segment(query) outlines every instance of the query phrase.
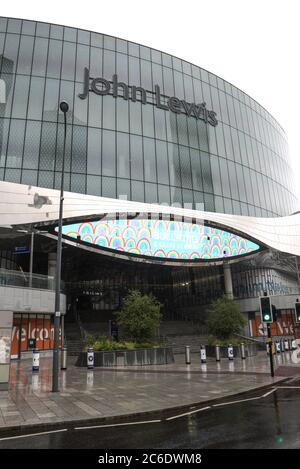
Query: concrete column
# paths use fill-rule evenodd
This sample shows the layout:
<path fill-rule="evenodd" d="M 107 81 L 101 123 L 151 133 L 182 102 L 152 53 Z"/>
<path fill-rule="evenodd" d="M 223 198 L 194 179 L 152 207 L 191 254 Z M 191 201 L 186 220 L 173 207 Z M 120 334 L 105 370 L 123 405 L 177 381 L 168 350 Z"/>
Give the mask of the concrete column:
<path fill-rule="evenodd" d="M 231 269 L 229 264 L 225 263 L 223 264 L 224 278 L 225 290 L 225 294 L 227 298 L 233 299 L 233 289 L 232 282 Z"/>
<path fill-rule="evenodd" d="M 54 282 L 56 274 L 56 253 L 49 253 L 48 256 L 48 276 L 53 278 L 48 280 L 50 281 L 48 283 L 49 288 L 54 289 Z"/>

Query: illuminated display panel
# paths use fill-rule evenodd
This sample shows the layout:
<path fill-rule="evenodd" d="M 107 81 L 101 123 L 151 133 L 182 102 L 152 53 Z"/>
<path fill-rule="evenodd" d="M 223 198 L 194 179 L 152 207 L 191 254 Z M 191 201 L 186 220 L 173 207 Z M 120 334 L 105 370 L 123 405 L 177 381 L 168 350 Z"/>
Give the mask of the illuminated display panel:
<path fill-rule="evenodd" d="M 175 221 L 135 219 L 133 220 L 109 220 L 78 223 L 64 226 L 62 231 L 63 235 L 103 248 L 107 248 L 115 251 L 137 255 L 161 258 L 165 259 L 192 260 L 200 259 L 207 260 L 244 255 L 259 250 L 259 246 L 253 242 L 237 235 L 223 230 L 207 226 Z"/>

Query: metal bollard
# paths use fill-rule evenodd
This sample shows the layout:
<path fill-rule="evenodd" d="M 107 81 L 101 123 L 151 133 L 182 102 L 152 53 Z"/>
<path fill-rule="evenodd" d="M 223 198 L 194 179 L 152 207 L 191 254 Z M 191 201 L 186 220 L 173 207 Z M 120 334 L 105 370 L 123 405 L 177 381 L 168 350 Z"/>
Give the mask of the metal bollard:
<path fill-rule="evenodd" d="M 280 342 L 279 341 L 276 341 L 275 346 L 276 344 L 276 351 L 278 355 L 281 351 L 280 344 Z"/>
<path fill-rule="evenodd" d="M 91 346 L 87 351 L 87 368 L 89 369 L 93 369 L 94 367 L 94 350 Z"/>
<path fill-rule="evenodd" d="M 33 349 L 33 356 L 32 367 L 32 371 L 39 371 L 39 351 L 35 349 Z"/>
<path fill-rule="evenodd" d="M 67 368 L 67 349 L 66 347 L 62 347 L 61 352 L 61 370 L 66 370 Z"/>
<path fill-rule="evenodd" d="M 292 342 L 292 350 L 296 350 L 297 348 L 297 343 L 295 339 L 293 339 Z"/>
<path fill-rule="evenodd" d="M 288 340 L 289 346 L 289 350 L 292 351 L 293 350 L 292 345 L 292 340 L 290 337 Z"/>
<path fill-rule="evenodd" d="M 285 339 L 281 339 L 280 344 L 281 348 L 281 352 L 284 352 L 285 351 L 284 340 Z"/>
<path fill-rule="evenodd" d="M 200 348 L 201 363 L 206 363 L 206 350 L 205 345 L 201 345 Z"/>
<path fill-rule="evenodd" d="M 289 351 L 289 343 L 287 338 L 286 339 L 285 337 L 284 344 L 285 351 Z"/>
<path fill-rule="evenodd" d="M 190 351 L 190 346 L 185 346 L 185 356 L 186 364 L 191 364 Z"/>
<path fill-rule="evenodd" d="M 233 348 L 233 347 L 230 343 L 228 346 L 228 358 L 229 360 L 233 360 L 234 359 Z"/>
<path fill-rule="evenodd" d="M 241 359 L 246 359 L 246 357 L 245 344 L 243 343 L 241 343 Z"/>
<path fill-rule="evenodd" d="M 220 362 L 220 347 L 221 346 L 217 345 L 215 347 L 216 361 L 219 362 Z"/>

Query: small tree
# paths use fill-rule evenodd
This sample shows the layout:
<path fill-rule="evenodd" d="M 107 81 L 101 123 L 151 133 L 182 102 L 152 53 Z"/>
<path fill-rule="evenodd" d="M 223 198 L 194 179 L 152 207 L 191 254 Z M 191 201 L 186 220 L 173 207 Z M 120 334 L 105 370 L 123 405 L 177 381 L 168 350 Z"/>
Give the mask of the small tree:
<path fill-rule="evenodd" d="M 209 311 L 209 314 L 207 322 L 208 330 L 209 333 L 219 339 L 229 339 L 232 335 L 240 332 L 241 328 L 246 325 L 246 321 L 243 316 L 238 305 L 231 299 L 225 298 L 227 297 L 222 297 L 213 303 Z"/>
<path fill-rule="evenodd" d="M 138 290 L 131 290 L 125 299 L 122 310 L 117 315 L 117 322 L 127 336 L 139 342 L 147 341 L 153 339 L 160 325 L 161 315 L 160 311 L 161 305 L 155 297 L 151 295 L 142 295 Z"/>

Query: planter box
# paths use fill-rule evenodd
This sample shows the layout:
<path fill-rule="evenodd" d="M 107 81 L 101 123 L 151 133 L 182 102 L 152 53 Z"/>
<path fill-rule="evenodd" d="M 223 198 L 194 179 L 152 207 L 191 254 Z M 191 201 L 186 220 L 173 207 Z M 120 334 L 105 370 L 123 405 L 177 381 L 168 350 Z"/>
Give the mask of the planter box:
<path fill-rule="evenodd" d="M 157 348 L 111 351 L 94 351 L 94 367 L 107 367 L 130 366 L 155 365 L 160 365 L 174 363 L 173 351 L 171 347 L 161 347 Z M 76 366 L 87 367 L 87 352 L 81 352 L 75 364 Z"/>
<path fill-rule="evenodd" d="M 245 344 L 245 351 L 246 357 L 255 356 L 257 353 L 258 345 L 256 344 L 250 343 L 252 344 Z M 208 357 L 215 357 L 215 345 L 206 345 L 206 353 Z M 228 347 L 226 346 L 220 346 L 220 357 L 223 358 L 228 358 Z M 241 349 L 240 345 L 234 345 L 233 348 L 233 354 L 235 358 L 237 357 L 241 357 Z"/>

